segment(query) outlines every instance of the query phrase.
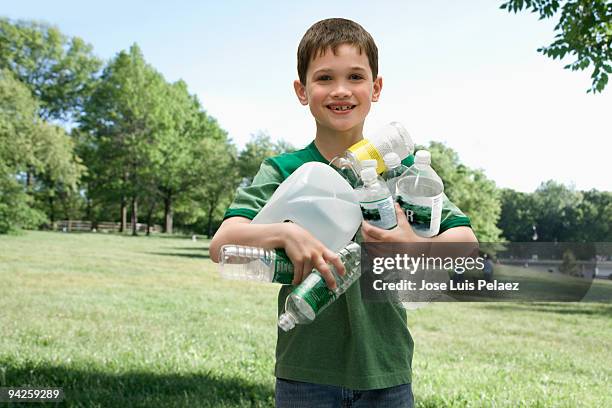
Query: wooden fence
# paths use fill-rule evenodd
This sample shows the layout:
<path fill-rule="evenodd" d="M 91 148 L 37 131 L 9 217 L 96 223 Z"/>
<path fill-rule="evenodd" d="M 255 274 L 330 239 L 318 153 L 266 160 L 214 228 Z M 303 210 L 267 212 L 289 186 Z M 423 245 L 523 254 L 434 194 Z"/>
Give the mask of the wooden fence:
<path fill-rule="evenodd" d="M 112 232 L 120 232 L 120 223 L 116 222 L 98 222 L 94 227 L 91 221 L 73 220 L 62 220 L 54 222 L 52 229 L 56 231 L 71 232 L 101 232 L 105 233 Z M 137 223 L 137 232 L 147 233 L 147 224 Z M 161 226 L 156 224 L 150 227 L 151 233 L 157 233 L 161 232 Z M 126 226 L 126 233 L 132 231 L 132 225 L 128 222 Z"/>

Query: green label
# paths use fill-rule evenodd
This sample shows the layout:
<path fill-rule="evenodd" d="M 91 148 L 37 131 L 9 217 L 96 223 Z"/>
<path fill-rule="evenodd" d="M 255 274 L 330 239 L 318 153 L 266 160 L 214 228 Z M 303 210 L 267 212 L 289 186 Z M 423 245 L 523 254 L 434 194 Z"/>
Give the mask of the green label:
<path fill-rule="evenodd" d="M 275 252 L 276 255 L 274 265 L 274 275 L 272 281 L 283 284 L 289 284 L 293 281 L 294 271 L 293 265 L 291 261 L 288 257 L 283 249 L 276 249 Z"/>
<path fill-rule="evenodd" d="M 318 271 L 313 271 L 298 287 L 294 289 L 293 294 L 302 298 L 309 304 L 315 313 L 316 313 L 330 303 L 334 301 L 336 297 L 335 293 L 328 288 L 324 280 Z"/>
<path fill-rule="evenodd" d="M 401 196 L 398 195 L 397 200 L 398 203 L 402 209 L 406 214 L 409 223 L 414 227 L 418 229 L 429 229 L 431 221 L 431 215 L 432 211 L 431 207 L 421 206 L 414 204 L 409 203 L 403 200 Z"/>
<path fill-rule="evenodd" d="M 383 199 L 374 201 L 361 201 L 360 205 L 363 217 L 365 221 L 377 227 L 384 229 L 394 229 L 397 225 L 397 220 L 393 203 L 393 198 L 390 196 Z"/>

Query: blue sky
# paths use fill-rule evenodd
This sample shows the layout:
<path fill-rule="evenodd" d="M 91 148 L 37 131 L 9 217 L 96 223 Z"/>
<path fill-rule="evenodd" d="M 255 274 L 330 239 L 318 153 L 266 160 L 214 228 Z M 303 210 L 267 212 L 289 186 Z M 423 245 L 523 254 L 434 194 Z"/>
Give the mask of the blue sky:
<path fill-rule="evenodd" d="M 583 189 L 612 190 L 610 173 L 612 86 L 599 95 L 585 94 L 590 84 L 589 72 L 571 72 L 561 68 L 572 59 L 553 61 L 536 52 L 537 48 L 552 42 L 554 21 L 540 21 L 531 13 L 511 14 L 499 9 L 500 0 L 459 1 L 306 2 L 186 1 L 108 1 L 102 2 L 21 0 L 2 4 L 0 14 L 9 18 L 42 20 L 58 26 L 66 34 L 80 37 L 92 44 L 97 55 L 107 60 L 135 42 L 139 44 L 147 60 L 170 81 L 183 79 L 199 97 L 204 107 L 241 147 L 257 131 L 266 131 L 275 139 L 284 139 L 299 147 L 313 139 L 315 126 L 307 108 L 301 106 L 293 93 L 292 81 L 297 77 L 295 55 L 300 38 L 311 24 L 326 17 L 345 17 L 359 22 L 372 34 L 379 48 L 379 68 L 384 84 L 380 102 L 374 105 L 365 127 L 365 135 L 390 121 L 402 122 L 419 145 L 432 140 L 442 141 L 457 151 L 462 161 L 471 167 L 480 168 L 501 187 L 509 187 L 522 191 L 532 191 L 544 180 L 553 179 Z"/>

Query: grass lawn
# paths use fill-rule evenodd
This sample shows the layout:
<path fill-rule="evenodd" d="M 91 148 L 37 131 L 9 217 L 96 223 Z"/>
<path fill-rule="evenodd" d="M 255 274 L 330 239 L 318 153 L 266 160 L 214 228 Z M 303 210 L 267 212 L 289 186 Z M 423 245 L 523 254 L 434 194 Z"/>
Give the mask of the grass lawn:
<path fill-rule="evenodd" d="M 276 332 L 276 297 L 277 285 L 222 281 L 208 256 L 206 241 L 174 238 L 43 232 L 28 232 L 21 236 L 0 236 L 0 386 L 63 386 L 68 406 L 273 406 L 273 373 Z M 519 406 L 612 407 L 612 304 L 576 303 L 438 303 L 410 312 L 408 322 L 415 340 L 414 389 L 417 407 L 458 406 L 514 407 Z"/>

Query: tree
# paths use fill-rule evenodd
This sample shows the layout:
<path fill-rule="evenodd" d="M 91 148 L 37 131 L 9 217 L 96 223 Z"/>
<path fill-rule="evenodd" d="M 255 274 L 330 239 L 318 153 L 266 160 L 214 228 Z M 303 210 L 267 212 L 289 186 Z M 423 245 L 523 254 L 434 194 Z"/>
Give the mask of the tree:
<path fill-rule="evenodd" d="M 0 69 L 8 69 L 24 84 L 29 88 L 33 95 L 39 102 L 39 114 L 44 119 L 66 119 L 78 112 L 82 106 L 85 98 L 90 91 L 94 78 L 101 65 L 101 61 L 92 54 L 92 47 L 77 37 L 67 37 L 55 27 L 40 23 L 24 21 L 13 22 L 9 19 L 0 17 Z"/>
<path fill-rule="evenodd" d="M 72 140 L 63 129 L 45 122 L 38 117 L 38 103 L 32 96 L 28 88 L 8 71 L 4 70 L 0 72 L 0 193 L 0 231 L 5 232 L 12 229 L 38 226 L 45 218 L 43 212 L 32 208 L 34 196 L 39 197 L 50 192 L 48 185 L 62 186 L 63 191 L 74 192 L 80 176 L 84 169 L 74 151 L 74 145 Z M 38 184 L 31 180 L 39 180 Z"/>
<path fill-rule="evenodd" d="M 240 175 L 243 179 L 243 184 L 247 185 L 251 183 L 260 166 L 264 159 L 287 152 L 295 151 L 296 149 L 289 143 L 283 140 L 274 143 L 271 139 L 270 135 L 260 130 L 257 134 L 251 135 L 251 140 L 246 144 L 244 149 L 240 153 L 238 163 Z"/>
<path fill-rule="evenodd" d="M 503 189 L 500 194 L 501 204 L 501 213 L 498 226 L 502 231 L 502 236 L 507 240 L 511 242 L 528 242 L 532 241 L 534 232 L 532 227 L 537 224 L 536 219 L 538 215 L 533 196 L 533 194 L 518 192 L 511 189 Z"/>
<path fill-rule="evenodd" d="M 560 183 L 550 180 L 540 184 L 533 195 L 536 216 L 535 221 L 537 228 L 538 240 L 548 242 L 569 242 L 573 241 L 573 231 L 570 227 L 569 213 L 571 208 L 576 206 L 582 199 L 581 193 Z"/>
<path fill-rule="evenodd" d="M 509 0 L 502 4 L 500 8 L 516 13 L 525 9 L 538 13 L 541 19 L 553 17 L 561 8 L 559 20 L 555 28 L 555 41 L 548 46 L 539 48 L 537 51 L 553 59 L 561 59 L 568 54 L 575 56 L 576 60 L 564 67 L 573 71 L 580 70 L 593 66 L 592 79 L 592 86 L 587 92 L 597 93 L 603 91 L 608 81 L 608 74 L 612 73 L 612 4 L 607 0 Z"/>
<path fill-rule="evenodd" d="M 122 232 L 126 228 L 127 208 L 130 204 L 132 218 L 132 233 L 136 235 L 136 225 L 138 217 L 138 199 L 147 192 L 153 183 L 152 178 L 155 160 L 159 159 L 157 148 L 160 139 L 171 125 L 168 121 L 167 104 L 168 102 L 166 84 L 161 75 L 146 63 L 138 46 L 134 44 L 128 52 L 122 51 L 107 65 L 94 91 L 85 104 L 84 113 L 80 119 L 80 128 L 86 135 L 82 138 L 84 155 L 89 160 L 87 164 L 90 169 L 90 178 L 86 181 L 94 189 L 91 194 L 107 196 L 106 199 L 120 199 Z"/>
<path fill-rule="evenodd" d="M 235 190 L 240 182 L 239 167 L 237 163 L 237 154 L 235 146 L 226 139 L 219 141 L 209 138 L 201 142 L 199 146 L 202 157 L 214 158 L 214 160 L 200 161 L 200 168 L 197 173 L 199 176 L 198 188 L 194 197 L 195 201 L 204 205 L 205 216 L 206 220 L 206 230 L 209 238 L 213 236 L 213 225 L 217 216 L 220 216 L 227 206 L 229 198 L 233 196 Z"/>
<path fill-rule="evenodd" d="M 438 142 L 431 142 L 428 148 L 432 157 L 432 166 L 444 182 L 445 192 L 451 201 L 457 205 L 464 213 L 470 217 L 472 227 L 476 235 L 481 242 L 499 242 L 501 230 L 496 226 L 501 210 L 501 206 L 499 198 L 499 193 L 493 181 L 488 179 L 481 170 L 473 170 L 460 163 L 458 155 L 455 151 Z"/>

